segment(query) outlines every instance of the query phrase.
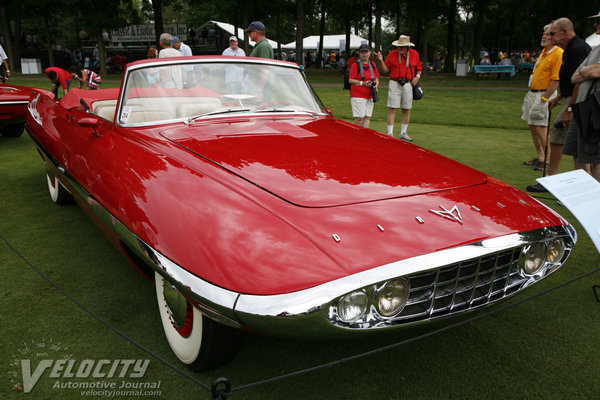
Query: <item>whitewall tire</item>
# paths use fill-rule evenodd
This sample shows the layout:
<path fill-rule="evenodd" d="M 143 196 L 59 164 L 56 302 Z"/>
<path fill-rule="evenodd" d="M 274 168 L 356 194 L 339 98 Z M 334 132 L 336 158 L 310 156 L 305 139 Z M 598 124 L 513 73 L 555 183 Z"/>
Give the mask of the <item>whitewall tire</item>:
<path fill-rule="evenodd" d="M 159 273 L 155 271 L 155 282 L 158 306 L 162 324 L 167 340 L 172 350 L 179 360 L 190 368 L 198 370 L 214 367 L 229 361 L 234 357 L 239 348 L 239 334 L 238 330 L 221 325 L 202 314 L 197 308 L 192 306 L 178 290 L 170 285 Z"/>

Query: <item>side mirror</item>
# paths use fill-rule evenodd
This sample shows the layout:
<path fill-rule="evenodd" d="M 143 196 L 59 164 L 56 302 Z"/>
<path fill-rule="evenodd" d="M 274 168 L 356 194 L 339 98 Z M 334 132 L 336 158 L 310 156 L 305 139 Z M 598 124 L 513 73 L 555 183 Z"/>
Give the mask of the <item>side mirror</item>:
<path fill-rule="evenodd" d="M 80 104 L 86 112 L 90 110 L 90 107 L 84 99 L 80 99 Z"/>

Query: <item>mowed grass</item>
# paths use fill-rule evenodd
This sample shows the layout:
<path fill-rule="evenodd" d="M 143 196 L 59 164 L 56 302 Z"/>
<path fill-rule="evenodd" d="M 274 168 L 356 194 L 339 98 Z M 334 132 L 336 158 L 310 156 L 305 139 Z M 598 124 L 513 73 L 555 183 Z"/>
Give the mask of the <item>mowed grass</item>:
<path fill-rule="evenodd" d="M 146 376 L 125 381 L 160 382 L 159 394 L 125 394 L 116 398 L 209 398 L 211 394 L 139 349 L 78 307 L 31 268 L 32 264 L 82 304 L 121 331 L 176 366 L 182 367 L 172 354 L 161 330 L 153 283 L 130 268 L 125 260 L 76 205 L 57 206 L 48 199 L 43 163 L 27 135 L 16 139 L 0 138 L 0 279 L 0 320 L 3 338 L 0 342 L 0 398 L 65 399 L 95 398 L 75 389 L 54 387 L 77 379 L 53 378 L 48 369 L 27 396 L 13 386 L 13 382 L 23 384 L 19 360 L 32 359 L 32 370 L 43 359 L 102 360 L 151 359 Z M 398 347 L 321 370 L 236 391 L 230 399 L 486 399 L 499 398 L 588 399 L 600 396 L 598 332 L 600 308 L 593 295 L 591 285 L 600 283 L 597 273 L 507 310 Z M 529 132 L 519 113 L 525 91 L 514 90 L 518 80 L 475 79 L 436 75 L 442 84 L 433 85 L 434 77 L 422 81 L 427 97 L 414 105 L 409 132 L 417 145 L 428 148 L 490 174 L 522 189 L 541 175 L 521 163 L 534 155 Z M 387 335 L 336 341 L 299 341 L 245 334 L 241 352 L 234 362 L 216 370 L 189 374 L 209 386 L 217 377 L 228 377 L 234 388 L 386 346 L 445 327 L 444 322 Z M 541 199 L 575 225 L 580 239 L 567 264 L 557 273 L 509 302 L 519 301 L 569 281 L 600 266 L 598 254 L 584 230 L 571 214 L 548 195 Z M 352 120 L 348 92 L 342 90 L 338 75 L 321 73 L 315 88 L 321 98 L 339 119 Z M 385 92 L 382 88 L 381 100 L 376 106 L 371 128 L 385 133 Z M 47 88 L 46 81 L 18 78 L 10 82 Z M 118 87 L 118 79 L 107 79 L 104 87 Z M 563 160 L 562 170 L 571 169 L 571 159 Z M 123 379 L 106 379 L 102 382 L 116 382 L 119 387 Z M 474 82 L 482 88 L 472 88 Z"/>

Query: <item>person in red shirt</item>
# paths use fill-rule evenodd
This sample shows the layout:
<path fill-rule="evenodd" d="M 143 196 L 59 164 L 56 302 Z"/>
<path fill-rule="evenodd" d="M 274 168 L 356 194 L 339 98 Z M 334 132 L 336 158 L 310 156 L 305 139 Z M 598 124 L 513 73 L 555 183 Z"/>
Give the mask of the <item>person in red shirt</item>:
<path fill-rule="evenodd" d="M 349 82 L 351 86 L 350 92 L 352 109 L 355 124 L 367 128 L 369 127 L 374 105 L 373 92 L 373 85 L 377 91 L 379 83 L 379 73 L 374 63 L 370 61 L 371 53 L 371 48 L 366 44 L 362 44 L 359 48 L 359 60 L 350 65 Z"/>
<path fill-rule="evenodd" d="M 45 73 L 48 77 L 52 83 L 51 91 L 55 94 L 55 99 L 58 99 L 58 89 L 60 85 L 63 90 L 63 96 L 68 92 L 71 80 L 71 76 L 69 72 L 61 68 L 55 67 L 50 67 L 45 69 Z"/>
<path fill-rule="evenodd" d="M 387 105 L 388 109 L 387 122 L 387 134 L 393 137 L 393 130 L 397 109 L 401 107 L 402 111 L 401 132 L 399 138 L 408 141 L 414 140 L 407 135 L 407 130 L 410 119 L 410 113 L 413 99 L 412 88 L 419 82 L 423 68 L 421 64 L 419 55 L 417 51 L 408 46 L 415 46 L 410 41 L 410 37 L 405 35 L 401 35 L 398 40 L 391 43 L 398 48 L 390 52 L 384 63 L 381 52 L 375 53 L 376 59 L 380 63 L 381 74 L 390 74 Z"/>

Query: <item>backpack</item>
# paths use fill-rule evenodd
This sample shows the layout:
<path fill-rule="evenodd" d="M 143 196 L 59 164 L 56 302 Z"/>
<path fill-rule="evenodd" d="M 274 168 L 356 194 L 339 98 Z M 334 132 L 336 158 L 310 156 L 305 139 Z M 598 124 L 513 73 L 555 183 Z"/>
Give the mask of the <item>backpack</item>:
<path fill-rule="evenodd" d="M 351 86 L 349 82 L 349 76 L 351 65 L 347 65 L 347 67 L 344 72 L 344 78 L 343 76 L 344 82 L 343 89 L 346 90 L 350 90 Z M 365 75 L 364 77 L 364 72 L 362 64 L 359 58 L 356 62 L 357 67 L 360 71 L 362 80 L 364 81 Z M 373 68 L 373 64 L 369 59 L 369 64 L 370 68 Z"/>

